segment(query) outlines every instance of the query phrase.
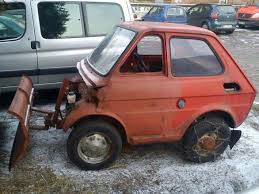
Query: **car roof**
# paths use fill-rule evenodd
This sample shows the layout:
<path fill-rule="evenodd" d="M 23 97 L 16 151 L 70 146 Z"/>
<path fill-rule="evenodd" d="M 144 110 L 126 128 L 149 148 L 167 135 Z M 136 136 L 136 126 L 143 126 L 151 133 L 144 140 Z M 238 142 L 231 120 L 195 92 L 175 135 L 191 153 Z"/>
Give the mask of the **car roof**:
<path fill-rule="evenodd" d="M 175 7 L 182 8 L 184 7 L 174 4 L 156 4 L 151 7 Z"/>
<path fill-rule="evenodd" d="M 152 31 L 163 32 L 175 32 L 184 33 L 197 34 L 201 34 L 213 36 L 215 37 L 216 35 L 212 32 L 208 30 L 198 27 L 188 25 L 180 24 L 168 23 L 154 22 L 134 21 L 132 22 L 125 22 L 119 25 L 118 26 L 132 30 L 138 32 L 148 32 Z"/>

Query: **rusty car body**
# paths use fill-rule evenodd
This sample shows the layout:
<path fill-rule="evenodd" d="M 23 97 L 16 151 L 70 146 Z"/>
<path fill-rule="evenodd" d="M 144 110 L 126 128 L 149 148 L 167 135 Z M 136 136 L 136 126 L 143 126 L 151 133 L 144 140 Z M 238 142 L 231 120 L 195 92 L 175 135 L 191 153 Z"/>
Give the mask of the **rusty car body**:
<path fill-rule="evenodd" d="M 32 110 L 45 114 L 45 129 L 52 127 L 60 128 L 66 132 L 69 128 L 73 129 L 68 139 L 67 148 L 68 155 L 72 162 L 82 169 L 96 170 L 109 166 L 119 155 L 123 143 L 138 144 L 181 141 L 185 158 L 195 162 L 203 162 L 212 161 L 225 150 L 228 145 L 232 148 L 241 136 L 241 132 L 237 130 L 229 130 L 239 126 L 246 119 L 256 95 L 255 89 L 236 62 L 214 33 L 201 28 L 184 25 L 142 22 L 128 22 L 117 26 L 111 34 L 107 36 L 88 58 L 84 59 L 77 64 L 79 75 L 70 80 L 64 80 L 58 96 L 55 111 L 51 112 L 38 109 L 32 106 L 33 96 L 33 87 L 29 78 L 24 75 L 8 112 L 18 117 L 20 123 L 17 133 L 10 162 L 10 168 L 23 157 L 28 143 L 29 120 Z M 63 99 L 67 97 L 67 107 L 65 113 L 60 108 Z M 153 51 L 158 46 L 161 50 Z"/>

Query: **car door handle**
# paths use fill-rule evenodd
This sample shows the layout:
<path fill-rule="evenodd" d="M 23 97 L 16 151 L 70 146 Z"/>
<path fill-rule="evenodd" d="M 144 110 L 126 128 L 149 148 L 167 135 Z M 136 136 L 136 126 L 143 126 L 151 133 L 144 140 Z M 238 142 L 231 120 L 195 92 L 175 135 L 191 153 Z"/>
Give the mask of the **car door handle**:
<path fill-rule="evenodd" d="M 31 48 L 34 49 L 40 48 L 40 42 L 38 41 L 31 41 Z"/>
<path fill-rule="evenodd" d="M 235 82 L 228 82 L 230 83 L 225 83 L 223 84 L 224 88 L 225 91 L 228 92 L 233 92 L 240 91 L 241 88 L 239 84 Z"/>

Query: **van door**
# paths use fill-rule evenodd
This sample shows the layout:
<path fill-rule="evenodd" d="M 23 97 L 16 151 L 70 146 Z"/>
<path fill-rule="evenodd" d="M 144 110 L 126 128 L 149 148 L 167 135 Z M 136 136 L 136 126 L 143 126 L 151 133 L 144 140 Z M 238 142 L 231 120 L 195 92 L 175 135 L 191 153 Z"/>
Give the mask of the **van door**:
<path fill-rule="evenodd" d="M 124 21 L 124 15 L 121 7 L 119 4 L 111 3 L 99 3 L 93 2 L 93 3 L 74 1 L 55 1 L 51 2 L 41 1 L 32 1 L 36 36 L 38 57 L 39 79 L 39 84 L 50 84 L 55 85 L 61 82 L 65 77 L 68 78 L 73 76 L 77 72 L 76 63 L 87 56 L 100 42 L 106 33 L 111 31 L 115 24 Z"/>
<path fill-rule="evenodd" d="M 18 85 L 21 75 L 25 74 L 30 75 L 34 83 L 37 83 L 37 59 L 36 50 L 32 47 L 34 43 L 35 39 L 32 20 L 31 9 L 29 1 L 20 0 L 15 2 L 5 3 L 0 3 L 0 89 L 8 90 Z"/>

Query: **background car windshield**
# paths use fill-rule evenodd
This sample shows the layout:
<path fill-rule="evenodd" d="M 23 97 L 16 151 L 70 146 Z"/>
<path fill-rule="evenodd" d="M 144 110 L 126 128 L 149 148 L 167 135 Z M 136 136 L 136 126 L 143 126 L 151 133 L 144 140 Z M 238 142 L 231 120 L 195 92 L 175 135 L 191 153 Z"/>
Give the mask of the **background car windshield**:
<path fill-rule="evenodd" d="M 93 52 L 88 60 L 88 61 L 93 69 L 94 69 L 98 72 L 103 75 L 106 75 L 111 69 L 133 39 L 136 33 L 133 31 L 128 30 L 120 27 L 117 27 L 114 31 L 114 32 L 106 36 L 105 38 Z"/>
<path fill-rule="evenodd" d="M 217 6 L 218 9 L 220 13 L 224 14 L 225 13 L 235 13 L 235 11 L 234 7 L 230 6 Z"/>

